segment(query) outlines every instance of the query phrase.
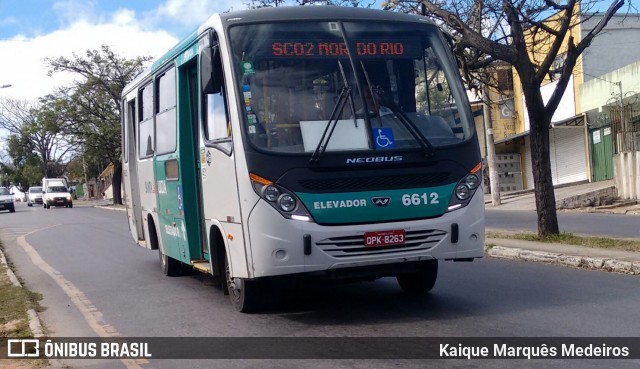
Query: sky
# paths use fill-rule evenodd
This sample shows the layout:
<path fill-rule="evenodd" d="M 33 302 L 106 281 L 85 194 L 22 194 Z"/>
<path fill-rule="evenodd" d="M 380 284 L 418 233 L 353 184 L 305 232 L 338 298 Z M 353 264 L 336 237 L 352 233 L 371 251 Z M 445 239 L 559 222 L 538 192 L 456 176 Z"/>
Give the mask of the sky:
<path fill-rule="evenodd" d="M 8 98 L 35 101 L 40 97 L 52 92 L 56 87 L 69 85 L 75 76 L 57 73 L 47 77 L 48 69 L 43 61 L 45 58 L 72 57 L 73 53 L 83 55 L 88 50 L 99 50 L 102 45 L 109 45 L 116 54 L 128 58 L 146 55 L 157 58 L 206 20 L 211 14 L 231 9 L 238 10 L 245 9 L 244 0 L 28 0 L 0 0 L 0 86 L 10 84 L 10 88 L 0 88 L 0 98 Z"/>

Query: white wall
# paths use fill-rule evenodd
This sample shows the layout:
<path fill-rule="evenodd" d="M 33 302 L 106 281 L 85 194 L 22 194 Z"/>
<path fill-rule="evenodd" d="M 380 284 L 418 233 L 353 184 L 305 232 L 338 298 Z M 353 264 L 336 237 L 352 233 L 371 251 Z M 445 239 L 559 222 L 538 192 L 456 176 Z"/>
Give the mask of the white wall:
<path fill-rule="evenodd" d="M 623 199 L 640 199 L 640 151 L 633 152 L 627 152 L 614 155 L 614 177 L 619 196 Z"/>
<path fill-rule="evenodd" d="M 576 116 L 576 109 L 574 89 L 574 84 L 573 76 L 571 76 L 567 86 L 556 111 L 555 112 L 551 120 L 552 123 L 558 122 Z M 541 87 L 540 89 L 545 106 L 546 105 L 557 85 L 557 80 Z M 530 131 L 530 124 L 527 112 L 526 101 L 523 94 L 522 96 L 524 109 L 524 121 L 525 131 Z"/>

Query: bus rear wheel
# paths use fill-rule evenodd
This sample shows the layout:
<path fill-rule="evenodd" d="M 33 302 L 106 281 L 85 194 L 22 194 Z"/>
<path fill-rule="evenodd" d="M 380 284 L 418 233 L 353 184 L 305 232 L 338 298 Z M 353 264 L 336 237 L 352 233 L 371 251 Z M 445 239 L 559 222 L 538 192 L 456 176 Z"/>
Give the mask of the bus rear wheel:
<path fill-rule="evenodd" d="M 244 313 L 249 313 L 259 311 L 262 305 L 260 281 L 250 280 L 232 277 L 227 256 L 224 258 L 225 268 L 226 287 L 233 306 L 237 310 Z"/>
<path fill-rule="evenodd" d="M 429 292 L 434 286 L 437 279 L 438 271 L 438 260 L 428 260 L 419 270 L 413 272 L 398 274 L 396 277 L 399 285 L 404 292 L 410 294 L 421 294 Z"/>

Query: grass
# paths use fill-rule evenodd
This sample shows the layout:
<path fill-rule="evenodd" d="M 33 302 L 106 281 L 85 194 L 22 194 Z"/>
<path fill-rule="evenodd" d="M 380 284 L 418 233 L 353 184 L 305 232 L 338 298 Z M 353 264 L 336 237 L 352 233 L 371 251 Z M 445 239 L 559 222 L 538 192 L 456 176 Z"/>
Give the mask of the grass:
<path fill-rule="evenodd" d="M 0 264 L 0 337 L 27 337 L 31 336 L 31 332 L 29 328 L 27 310 L 32 307 L 30 295 L 24 288 L 14 286 L 7 275 L 7 267 Z"/>
<path fill-rule="evenodd" d="M 502 238 L 551 243 L 567 244 L 593 248 L 614 249 L 619 250 L 640 252 L 640 241 L 625 239 L 608 238 L 602 237 L 579 236 L 569 233 L 562 233 L 555 235 L 540 237 L 536 234 L 532 233 L 514 233 L 486 232 L 486 238 Z"/>
<path fill-rule="evenodd" d="M 0 338 L 32 338 L 32 333 L 29 327 L 29 320 L 27 310 L 32 309 L 38 311 L 42 311 L 42 307 L 38 303 L 42 296 L 23 287 L 18 287 L 13 285 L 7 274 L 7 266 L 0 263 Z M 47 359 L 2 359 L 0 362 L 0 367 L 4 368 L 27 369 L 43 368 L 49 365 Z"/>

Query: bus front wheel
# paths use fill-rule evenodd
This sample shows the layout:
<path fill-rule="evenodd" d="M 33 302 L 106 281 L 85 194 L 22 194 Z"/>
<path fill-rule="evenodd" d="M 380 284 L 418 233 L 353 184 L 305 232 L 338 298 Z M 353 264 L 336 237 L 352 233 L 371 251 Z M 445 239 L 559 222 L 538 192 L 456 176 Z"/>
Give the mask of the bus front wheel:
<path fill-rule="evenodd" d="M 429 292 L 434 286 L 437 279 L 438 271 L 438 260 L 433 259 L 426 262 L 419 270 L 412 272 L 399 274 L 396 276 L 398 283 L 403 291 L 410 294 L 420 294 Z"/>
<path fill-rule="evenodd" d="M 233 306 L 237 310 L 244 313 L 248 313 L 258 311 L 261 307 L 261 294 L 260 281 L 250 280 L 232 277 L 227 256 L 224 257 L 225 267 L 226 287 Z"/>

